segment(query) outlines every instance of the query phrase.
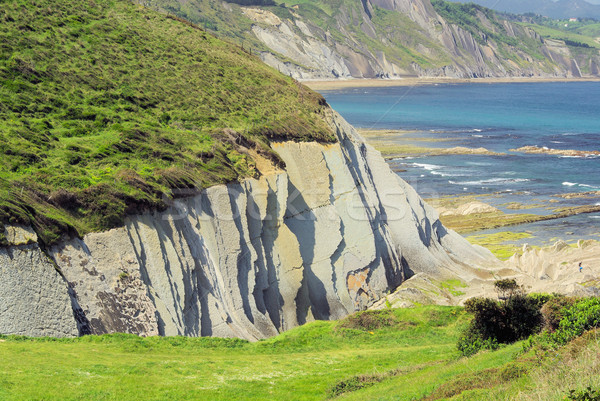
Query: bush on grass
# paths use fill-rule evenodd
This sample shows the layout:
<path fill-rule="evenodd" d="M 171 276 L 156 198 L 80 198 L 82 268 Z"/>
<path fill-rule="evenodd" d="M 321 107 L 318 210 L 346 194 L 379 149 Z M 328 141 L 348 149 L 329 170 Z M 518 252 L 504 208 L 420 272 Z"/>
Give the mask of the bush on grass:
<path fill-rule="evenodd" d="M 519 294 L 510 296 L 505 302 L 500 302 L 487 298 L 471 298 L 465 304 L 465 311 L 475 314 L 467 330 L 460 336 L 457 346 L 462 355 L 467 356 L 472 355 L 482 349 L 497 349 L 499 344 L 511 343 L 528 337 L 541 329 L 543 322 L 543 318 L 536 300 L 527 296 Z"/>
<path fill-rule="evenodd" d="M 544 305 L 543 309 L 549 314 L 550 318 L 554 322 L 560 315 L 560 320 L 553 332 L 549 329 L 538 336 L 530 337 L 528 342 L 523 346 L 526 349 L 536 346 L 541 350 L 550 350 L 555 349 L 568 343 L 581 335 L 587 331 L 600 328 L 600 297 L 593 297 L 576 300 L 571 298 L 562 302 L 566 304 L 560 309 L 555 304 Z"/>
<path fill-rule="evenodd" d="M 560 297 L 555 297 L 549 300 L 542 306 L 541 310 L 544 320 L 544 327 L 548 330 L 552 332 L 556 331 L 558 329 L 560 322 L 564 316 L 566 308 L 574 305 L 577 299 L 572 297 L 558 296 Z"/>

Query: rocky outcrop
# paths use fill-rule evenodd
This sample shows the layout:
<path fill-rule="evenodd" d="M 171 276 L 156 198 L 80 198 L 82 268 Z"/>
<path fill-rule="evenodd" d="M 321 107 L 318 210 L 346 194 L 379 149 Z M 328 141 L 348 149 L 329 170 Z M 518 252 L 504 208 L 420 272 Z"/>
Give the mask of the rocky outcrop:
<path fill-rule="evenodd" d="M 559 156 L 572 157 L 596 157 L 600 156 L 600 151 L 592 150 L 584 151 L 580 150 L 564 149 L 554 149 L 545 147 L 533 146 L 525 146 L 515 149 L 510 149 L 510 151 L 515 152 L 520 152 L 530 154 L 543 154 Z"/>
<path fill-rule="evenodd" d="M 22 246 L 16 243 L 0 252 L 0 332 L 34 335 L 73 335 L 84 333 L 128 332 L 143 335 L 233 336 L 256 340 L 316 319 L 336 319 L 371 305 L 410 276 L 420 272 L 433 274 L 494 263 L 489 252 L 471 246 L 461 237 L 443 227 L 436 212 L 423 201 L 410 186 L 393 174 L 378 152 L 371 147 L 338 115 L 332 114 L 329 120 L 337 133 L 338 143 L 330 144 L 282 142 L 272 145 L 287 165 L 286 171 L 274 170 L 257 179 L 212 187 L 195 196 L 178 198 L 167 210 L 130 217 L 124 227 L 69 240 L 42 251 L 31 237 Z"/>
<path fill-rule="evenodd" d="M 37 243 L 37 236 L 30 228 L 17 226 L 8 226 L 5 234 L 10 247 L 0 247 L 0 333 L 35 336 L 52 336 L 56 337 L 75 336 L 79 334 L 76 314 L 80 311 L 77 305 L 73 305 L 68 286 L 53 262 L 40 248 Z"/>
<path fill-rule="evenodd" d="M 481 202 L 477 201 L 473 201 L 459 206 L 455 208 L 449 208 L 441 207 L 437 208 L 438 213 L 442 216 L 465 216 L 473 214 L 492 213 L 499 213 L 500 211 L 496 208 L 488 204 Z"/>
<path fill-rule="evenodd" d="M 560 240 L 551 246 L 543 248 L 533 248 L 527 245 L 523 246 L 522 252 L 514 255 L 504 263 L 527 277 L 520 280 L 533 292 L 543 292 L 550 293 L 554 292 L 578 296 L 600 296 L 599 264 L 600 260 L 600 242 L 590 240 L 579 240 L 576 246 L 570 245 Z M 582 263 L 582 270 L 577 266 Z"/>

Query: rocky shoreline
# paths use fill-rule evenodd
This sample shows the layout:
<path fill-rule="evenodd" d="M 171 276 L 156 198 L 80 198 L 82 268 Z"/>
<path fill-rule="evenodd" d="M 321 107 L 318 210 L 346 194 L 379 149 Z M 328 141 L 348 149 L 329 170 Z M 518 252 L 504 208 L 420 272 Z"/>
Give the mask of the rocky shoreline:
<path fill-rule="evenodd" d="M 469 78 L 424 77 L 420 78 L 414 77 L 404 77 L 406 78 L 388 79 L 342 79 L 320 80 L 300 80 L 303 84 L 314 90 L 339 90 L 349 88 L 387 87 L 402 86 L 415 86 L 445 84 L 456 84 L 479 83 L 491 84 L 496 83 L 537 83 L 560 82 L 599 82 L 600 78 L 596 77 L 571 78 L 557 77 L 548 77 L 544 78 L 534 77 L 517 77 L 495 78 Z"/>
<path fill-rule="evenodd" d="M 540 154 L 561 156 L 572 157 L 587 157 L 600 156 L 600 151 L 588 150 L 585 151 L 569 149 L 554 149 L 545 147 L 531 146 L 526 146 L 515 149 L 510 149 L 510 151 L 515 152 L 520 152 L 530 154 Z"/>

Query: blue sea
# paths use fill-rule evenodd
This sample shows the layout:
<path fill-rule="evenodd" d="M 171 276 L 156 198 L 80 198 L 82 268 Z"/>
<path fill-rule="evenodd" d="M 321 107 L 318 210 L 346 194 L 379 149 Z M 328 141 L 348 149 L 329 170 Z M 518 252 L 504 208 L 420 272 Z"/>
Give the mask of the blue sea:
<path fill-rule="evenodd" d="M 494 194 L 481 200 L 502 208 L 510 202 L 546 205 L 523 212 L 549 214 L 548 208 L 589 204 L 600 204 L 600 198 L 567 200 L 554 195 L 577 192 L 600 191 L 600 156 L 574 157 L 526 154 L 510 150 L 529 145 L 556 149 L 590 151 L 600 151 L 600 82 L 559 82 L 553 83 L 525 83 L 489 84 L 485 83 L 441 84 L 407 87 L 353 88 L 331 91 L 321 91 L 330 105 L 357 128 L 415 131 L 403 136 L 416 139 L 409 142 L 401 141 L 397 143 L 429 147 L 481 147 L 506 155 L 498 156 L 466 155 L 436 156 L 392 159 L 388 161 L 401 177 L 412 184 L 422 196 L 427 198 L 460 194 Z M 541 242 L 557 238 L 599 238 L 600 215 L 596 213 L 520 227 L 537 233 Z M 394 142 L 394 137 L 386 136 L 385 142 Z"/>

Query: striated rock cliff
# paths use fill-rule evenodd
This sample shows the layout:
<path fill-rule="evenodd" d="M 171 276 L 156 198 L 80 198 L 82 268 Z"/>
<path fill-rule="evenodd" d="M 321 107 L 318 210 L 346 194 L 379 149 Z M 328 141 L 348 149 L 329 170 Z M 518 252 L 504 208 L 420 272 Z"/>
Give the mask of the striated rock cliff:
<path fill-rule="evenodd" d="M 139 0 L 143 4 L 179 15 L 203 26 L 242 45 L 250 46 L 268 64 L 297 79 L 365 78 L 397 78 L 407 76 L 464 78 L 497 77 L 566 77 L 597 76 L 600 69 L 600 54 L 597 49 L 585 49 L 569 46 L 563 41 L 544 39 L 532 29 L 503 19 L 490 10 L 472 4 L 466 11 L 437 0 L 366 0 L 359 2 L 344 0 L 323 0 L 311 3 L 285 4 L 275 7 L 240 7 L 234 4 L 212 0 Z"/>
<path fill-rule="evenodd" d="M 264 167 L 261 178 L 212 187 L 197 195 L 178 199 L 167 210 L 128 218 L 124 227 L 69 240 L 42 250 L 34 233 L 23 227 L 9 227 L 6 236 L 10 246 L 0 249 L 0 333 L 63 336 L 91 333 L 129 332 L 144 335 L 233 336 L 254 340 L 266 337 L 315 319 L 334 319 L 371 305 L 410 276 L 420 272 L 433 274 L 493 263 L 491 255 L 481 248 L 472 247 L 461 237 L 442 226 L 435 211 L 422 200 L 411 187 L 391 172 L 378 152 L 371 147 L 338 115 L 332 114 L 329 123 L 335 128 L 339 142 L 334 144 L 282 142 L 272 145 L 287 165 L 286 171 Z"/>

